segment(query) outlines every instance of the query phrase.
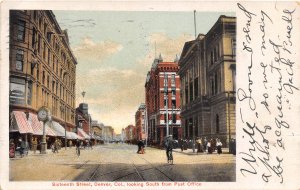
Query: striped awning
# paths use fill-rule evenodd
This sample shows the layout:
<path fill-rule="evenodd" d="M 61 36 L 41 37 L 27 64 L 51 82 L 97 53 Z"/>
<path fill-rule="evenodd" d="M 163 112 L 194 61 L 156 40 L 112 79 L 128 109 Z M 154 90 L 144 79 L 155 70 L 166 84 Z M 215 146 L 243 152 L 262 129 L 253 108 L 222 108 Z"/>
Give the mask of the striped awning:
<path fill-rule="evenodd" d="M 34 133 L 32 128 L 28 121 L 27 122 L 26 114 L 24 112 L 20 111 L 13 111 L 12 114 L 12 121 L 10 127 L 10 132 L 14 132 L 18 131 L 22 134 L 27 133 Z"/>
<path fill-rule="evenodd" d="M 78 128 L 78 135 L 85 139 L 90 139 L 90 136 L 85 133 L 81 128 Z"/>
<path fill-rule="evenodd" d="M 45 130 L 46 128 L 46 135 L 51 136 L 58 136 L 54 130 L 50 127 L 51 122 L 48 122 L 45 124 L 46 126 Z"/>
<path fill-rule="evenodd" d="M 39 121 L 37 115 L 30 113 L 29 116 L 28 122 L 30 123 L 33 130 L 33 134 L 36 135 L 43 135 L 43 122 Z M 45 131 L 46 135 L 51 136 L 56 136 L 56 134 L 49 126 L 50 122 L 46 122 L 45 127 Z"/>

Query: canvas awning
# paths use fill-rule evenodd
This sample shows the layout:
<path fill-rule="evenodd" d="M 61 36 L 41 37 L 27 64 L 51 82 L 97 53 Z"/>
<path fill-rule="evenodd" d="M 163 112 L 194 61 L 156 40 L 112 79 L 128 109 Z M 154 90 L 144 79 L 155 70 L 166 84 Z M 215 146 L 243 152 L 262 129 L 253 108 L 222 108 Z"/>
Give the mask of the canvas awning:
<path fill-rule="evenodd" d="M 78 135 L 82 137 L 84 139 L 90 139 L 90 136 L 85 133 L 81 128 L 78 128 Z"/>
<path fill-rule="evenodd" d="M 24 112 L 20 111 L 13 111 L 12 114 L 12 119 L 9 132 L 14 132 L 18 131 L 22 134 L 27 133 L 33 133 L 33 129 L 32 128 L 27 120 L 26 115 Z"/>
<path fill-rule="evenodd" d="M 67 139 L 82 139 L 82 137 L 78 136 L 76 133 L 67 131 Z"/>
<path fill-rule="evenodd" d="M 61 126 L 58 122 L 52 121 L 52 125 L 51 128 L 55 131 L 56 135 L 61 137 L 65 137 L 65 131 L 64 127 Z"/>
<path fill-rule="evenodd" d="M 31 126 L 33 130 L 33 134 L 36 135 L 43 135 L 43 122 L 39 121 L 37 115 L 30 113 L 29 112 L 29 117 L 28 121 Z M 56 134 L 49 126 L 49 122 L 47 122 L 45 126 L 45 131 L 46 135 L 51 136 L 56 136 Z"/>

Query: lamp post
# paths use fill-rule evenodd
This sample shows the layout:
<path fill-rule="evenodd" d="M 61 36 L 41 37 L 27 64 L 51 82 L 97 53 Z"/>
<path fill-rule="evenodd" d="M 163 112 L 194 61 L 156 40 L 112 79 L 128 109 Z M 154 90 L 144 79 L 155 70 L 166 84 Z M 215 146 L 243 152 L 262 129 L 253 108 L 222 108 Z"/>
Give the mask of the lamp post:
<path fill-rule="evenodd" d="M 67 149 L 67 144 L 66 129 L 66 105 L 65 107 L 61 106 L 60 109 L 61 107 L 61 111 L 64 115 L 64 121 L 65 135 L 65 149 Z"/>
<path fill-rule="evenodd" d="M 192 128 L 192 145 L 193 153 L 195 153 L 195 142 L 194 129 L 195 128 L 193 124 L 193 122 L 189 122 L 189 124 Z"/>

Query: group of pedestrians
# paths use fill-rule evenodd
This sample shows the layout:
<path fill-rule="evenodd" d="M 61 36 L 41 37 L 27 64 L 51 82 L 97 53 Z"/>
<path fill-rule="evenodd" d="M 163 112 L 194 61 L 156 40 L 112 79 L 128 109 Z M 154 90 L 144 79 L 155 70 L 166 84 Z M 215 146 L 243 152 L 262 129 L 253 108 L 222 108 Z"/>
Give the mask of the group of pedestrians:
<path fill-rule="evenodd" d="M 17 152 L 19 153 L 21 158 L 28 155 L 29 147 L 29 146 L 28 142 L 22 140 L 22 138 L 19 138 L 17 143 L 15 143 L 13 139 L 10 139 L 9 144 L 9 156 L 10 158 L 14 158 L 15 157 Z"/>
<path fill-rule="evenodd" d="M 222 153 L 222 143 L 220 139 L 216 138 L 217 139 L 211 138 L 209 141 L 205 136 L 203 139 L 198 137 L 195 141 L 186 139 L 185 140 L 181 139 L 179 141 L 179 145 L 181 149 L 181 151 L 187 150 L 190 147 L 194 149 L 197 149 L 197 153 L 202 153 L 207 152 L 205 153 L 211 154 L 217 150 L 217 153 L 220 154 Z"/>

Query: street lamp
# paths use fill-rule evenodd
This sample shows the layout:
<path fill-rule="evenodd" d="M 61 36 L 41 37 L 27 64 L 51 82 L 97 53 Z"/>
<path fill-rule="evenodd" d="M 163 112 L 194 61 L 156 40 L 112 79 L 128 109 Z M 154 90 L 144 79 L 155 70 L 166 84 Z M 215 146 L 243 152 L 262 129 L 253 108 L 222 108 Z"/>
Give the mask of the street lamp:
<path fill-rule="evenodd" d="M 64 121 L 65 135 L 65 149 L 67 149 L 67 144 L 66 129 L 66 105 L 65 107 L 61 106 L 60 108 L 62 113 L 64 113 Z"/>
<path fill-rule="evenodd" d="M 192 122 L 189 122 L 190 126 L 192 125 L 192 129 L 193 127 L 192 132 L 192 139 L 193 137 L 192 141 L 192 145 L 193 153 L 195 153 L 195 137 L 194 133 L 195 129 L 194 130 L 195 127 Z"/>

